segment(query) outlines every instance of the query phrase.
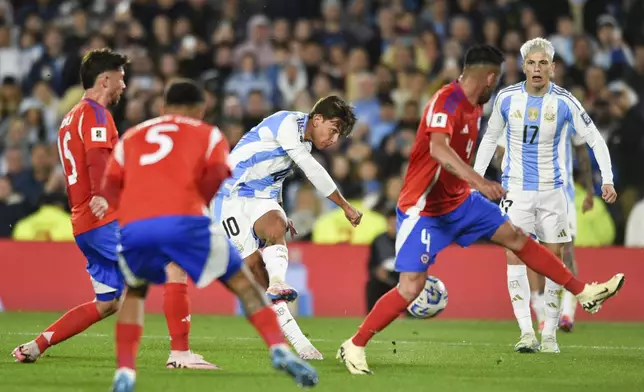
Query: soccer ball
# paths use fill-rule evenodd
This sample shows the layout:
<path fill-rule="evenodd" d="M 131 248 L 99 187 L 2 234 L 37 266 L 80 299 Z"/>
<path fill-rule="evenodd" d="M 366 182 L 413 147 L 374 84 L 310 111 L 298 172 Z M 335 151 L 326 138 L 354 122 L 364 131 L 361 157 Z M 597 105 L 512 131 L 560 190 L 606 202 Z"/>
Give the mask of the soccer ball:
<path fill-rule="evenodd" d="M 443 311 L 447 305 L 448 301 L 448 294 L 444 283 L 439 279 L 433 276 L 428 276 L 426 279 L 425 286 L 420 295 L 408 306 L 407 311 L 413 316 L 417 318 L 424 319 L 435 317 Z"/>

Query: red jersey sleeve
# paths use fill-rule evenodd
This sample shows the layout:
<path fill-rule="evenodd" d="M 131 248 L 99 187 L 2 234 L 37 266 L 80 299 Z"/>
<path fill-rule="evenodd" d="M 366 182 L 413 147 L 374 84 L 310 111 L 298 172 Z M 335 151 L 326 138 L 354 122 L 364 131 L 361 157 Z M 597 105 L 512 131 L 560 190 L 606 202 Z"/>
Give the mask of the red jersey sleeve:
<path fill-rule="evenodd" d="M 115 126 L 110 112 L 103 107 L 95 103 L 92 103 L 85 106 L 83 111 L 79 120 L 79 128 L 82 134 L 83 143 L 86 151 L 96 148 L 103 148 L 111 151 L 118 139 L 118 133 Z"/>
<path fill-rule="evenodd" d="M 205 169 L 199 184 L 201 193 L 205 200 L 211 200 L 214 196 L 223 181 L 230 176 L 231 172 L 230 168 L 227 163 L 230 147 L 227 141 L 216 126 L 210 131 L 208 147 L 205 155 L 206 162 Z"/>
<path fill-rule="evenodd" d="M 424 132 L 428 134 L 433 132 L 438 133 L 444 133 L 450 135 L 452 135 L 457 121 L 458 111 L 450 110 L 452 108 L 448 108 L 449 95 L 443 92 L 442 94 L 438 94 L 432 102 L 428 106 L 423 120 Z"/>
<path fill-rule="evenodd" d="M 123 141 L 119 141 L 115 147 L 107 162 L 106 168 L 101 183 L 101 188 L 100 195 L 104 197 L 112 208 L 117 208 L 119 204 L 121 191 L 123 186 L 124 164 L 124 154 Z"/>

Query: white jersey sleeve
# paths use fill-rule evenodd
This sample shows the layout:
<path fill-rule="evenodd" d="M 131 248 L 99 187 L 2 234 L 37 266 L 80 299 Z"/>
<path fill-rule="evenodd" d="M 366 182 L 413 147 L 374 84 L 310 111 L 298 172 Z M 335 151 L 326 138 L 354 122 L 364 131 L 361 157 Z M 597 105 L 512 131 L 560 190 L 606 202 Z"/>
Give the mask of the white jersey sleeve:
<path fill-rule="evenodd" d="M 300 168 L 315 187 L 319 191 L 326 197 L 330 196 L 337 188 L 335 183 L 328 173 L 314 158 L 310 152 L 310 145 L 305 142 L 303 127 L 299 126 L 297 116 L 293 114 L 286 117 L 279 126 L 276 137 L 278 143 L 287 153 L 296 165 Z"/>
<path fill-rule="evenodd" d="M 481 142 L 476 156 L 474 170 L 483 177 L 495 152 L 500 139 L 505 139 L 502 137 L 506 125 L 506 121 L 501 111 L 502 102 L 505 96 L 503 91 L 497 95 L 488 123 L 486 133 L 485 133 Z"/>

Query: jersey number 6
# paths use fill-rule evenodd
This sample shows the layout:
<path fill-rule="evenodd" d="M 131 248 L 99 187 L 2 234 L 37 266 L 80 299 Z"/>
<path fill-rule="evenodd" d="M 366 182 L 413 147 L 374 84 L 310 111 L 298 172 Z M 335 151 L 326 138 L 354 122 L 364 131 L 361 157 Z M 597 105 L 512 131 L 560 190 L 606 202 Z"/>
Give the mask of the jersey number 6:
<path fill-rule="evenodd" d="M 142 155 L 139 160 L 140 165 L 142 166 L 154 164 L 166 157 L 172 150 L 174 145 L 172 138 L 163 132 L 176 132 L 180 129 L 177 125 L 164 123 L 166 124 L 159 124 L 148 129 L 145 136 L 146 143 L 156 144 L 160 147 L 154 152 Z"/>

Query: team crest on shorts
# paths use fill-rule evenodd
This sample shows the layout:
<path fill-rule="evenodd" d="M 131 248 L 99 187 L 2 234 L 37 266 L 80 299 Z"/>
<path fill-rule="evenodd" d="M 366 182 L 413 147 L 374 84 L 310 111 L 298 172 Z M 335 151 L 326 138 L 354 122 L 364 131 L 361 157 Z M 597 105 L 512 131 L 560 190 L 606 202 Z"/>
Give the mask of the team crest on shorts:
<path fill-rule="evenodd" d="M 528 108 L 528 119 L 531 121 L 535 121 L 538 119 L 539 115 L 539 109 L 534 107 L 530 107 L 532 108 Z"/>
<path fill-rule="evenodd" d="M 423 264 L 428 264 L 430 260 L 430 255 L 426 253 L 422 253 L 424 254 L 421 254 L 420 259 Z"/>

